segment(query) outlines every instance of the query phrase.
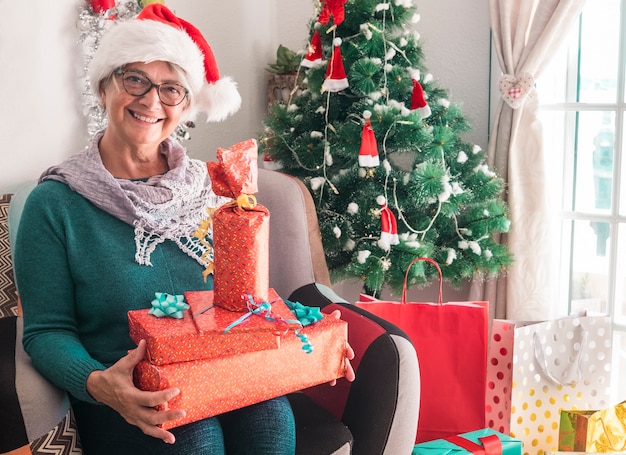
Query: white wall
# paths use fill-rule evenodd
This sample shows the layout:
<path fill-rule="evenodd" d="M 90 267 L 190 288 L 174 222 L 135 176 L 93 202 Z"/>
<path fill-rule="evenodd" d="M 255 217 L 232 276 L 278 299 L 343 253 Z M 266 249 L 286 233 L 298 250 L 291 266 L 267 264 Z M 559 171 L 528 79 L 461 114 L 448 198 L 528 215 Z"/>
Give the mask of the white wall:
<path fill-rule="evenodd" d="M 3 89 L 0 112 L 0 192 L 10 191 L 25 179 L 34 179 L 47 167 L 82 149 L 87 138 L 78 81 L 84 67 L 79 45 L 78 14 L 82 0 L 31 0 L 24 2 L 16 0 L 0 0 L 2 11 L 0 18 L 0 85 Z M 202 30 L 214 50 L 222 73 L 230 75 L 238 82 L 244 101 L 241 111 L 229 120 L 219 124 L 201 124 L 191 131 L 192 139 L 186 143 L 191 156 L 212 160 L 216 149 L 259 134 L 266 105 L 266 65 L 274 59 L 278 43 L 294 49 L 305 47 L 309 21 L 312 17 L 316 0 L 232 0 L 218 4 L 201 0 L 166 0 L 167 5 Z M 466 137 L 485 148 L 487 142 L 489 35 L 487 2 L 466 2 L 458 0 L 439 0 L 418 2 L 422 20 L 416 27 L 422 36 L 427 65 L 439 83 L 450 91 L 452 101 L 461 102 L 475 129 Z"/>

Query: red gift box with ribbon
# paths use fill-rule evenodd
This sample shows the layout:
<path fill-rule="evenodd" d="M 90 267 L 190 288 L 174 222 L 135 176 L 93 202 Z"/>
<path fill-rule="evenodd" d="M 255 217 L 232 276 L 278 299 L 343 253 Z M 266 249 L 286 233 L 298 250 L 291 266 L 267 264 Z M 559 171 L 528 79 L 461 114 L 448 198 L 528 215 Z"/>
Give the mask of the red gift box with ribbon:
<path fill-rule="evenodd" d="M 267 306 L 260 306 L 249 304 L 245 312 L 233 312 L 213 305 L 214 291 L 185 292 L 185 298 L 190 308 L 182 313 L 182 318 L 158 317 L 152 315 L 148 309 L 130 311 L 128 314 L 130 337 L 136 344 L 142 339 L 146 340 L 148 360 L 153 364 L 160 365 L 232 355 L 246 352 L 270 349 L 276 349 L 280 346 L 281 336 L 287 336 L 287 332 L 291 330 L 290 336 L 294 336 L 293 331 L 299 326 L 293 314 L 274 290 L 269 288 Z"/>
<path fill-rule="evenodd" d="M 230 311 L 244 311 L 245 305 L 240 296 L 251 294 L 255 300 L 266 300 L 269 284 L 269 211 L 261 205 L 257 204 L 254 195 L 258 190 L 257 182 L 258 174 L 258 154 L 257 143 L 253 138 L 234 145 L 227 149 L 218 149 L 217 154 L 218 162 L 208 162 L 207 166 L 213 185 L 213 191 L 218 195 L 233 198 L 233 202 L 222 205 L 213 213 L 214 282 L 215 304 Z"/>
<path fill-rule="evenodd" d="M 134 377 L 136 385 L 142 390 L 155 391 L 173 387 L 179 388 L 181 393 L 167 403 L 167 409 L 182 409 L 186 411 L 186 417 L 162 425 L 165 430 L 253 404 L 343 377 L 345 373 L 346 364 L 347 322 L 325 315 L 321 320 L 300 330 L 299 337 L 291 334 L 282 337 L 280 348 L 257 351 L 217 358 L 164 365 L 155 365 L 146 360 L 141 361 L 135 368 Z M 313 350 L 307 353 L 301 339 L 304 334 Z M 163 406 L 156 408 L 162 410 Z"/>

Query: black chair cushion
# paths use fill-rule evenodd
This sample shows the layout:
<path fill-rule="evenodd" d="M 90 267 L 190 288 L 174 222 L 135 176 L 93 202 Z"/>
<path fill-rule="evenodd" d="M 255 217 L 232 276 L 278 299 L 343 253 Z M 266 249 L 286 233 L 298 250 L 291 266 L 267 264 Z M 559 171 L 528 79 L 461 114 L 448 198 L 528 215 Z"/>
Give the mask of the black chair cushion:
<path fill-rule="evenodd" d="M 317 404 L 309 397 L 302 392 L 289 394 L 288 398 L 293 410 L 296 422 L 296 455 L 350 454 L 353 441 L 352 434 L 346 426 Z"/>

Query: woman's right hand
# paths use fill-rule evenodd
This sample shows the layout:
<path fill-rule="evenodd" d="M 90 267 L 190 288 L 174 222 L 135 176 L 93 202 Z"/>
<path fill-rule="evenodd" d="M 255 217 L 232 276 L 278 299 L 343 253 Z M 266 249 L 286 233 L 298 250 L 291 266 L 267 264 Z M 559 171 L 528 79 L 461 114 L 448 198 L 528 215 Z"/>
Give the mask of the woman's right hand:
<path fill-rule="evenodd" d="M 156 426 L 168 421 L 185 417 L 185 411 L 178 409 L 158 411 L 154 408 L 158 405 L 164 404 L 181 392 L 175 388 L 152 392 L 139 390 L 133 383 L 133 371 L 136 365 L 144 358 L 146 350 L 146 343 L 142 339 L 136 349 L 105 370 L 98 370 L 93 372 L 88 376 L 86 385 L 88 393 L 97 401 L 109 406 L 115 410 L 129 423 L 138 427 L 146 434 L 162 440 L 166 443 L 173 444 L 176 440 L 172 433 Z"/>

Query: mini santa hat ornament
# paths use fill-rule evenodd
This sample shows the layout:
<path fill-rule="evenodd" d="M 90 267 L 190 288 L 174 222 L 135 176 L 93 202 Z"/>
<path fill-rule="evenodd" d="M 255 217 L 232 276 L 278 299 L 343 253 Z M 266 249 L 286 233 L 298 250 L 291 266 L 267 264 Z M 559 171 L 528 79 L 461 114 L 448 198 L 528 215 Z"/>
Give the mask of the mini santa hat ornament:
<path fill-rule="evenodd" d="M 413 90 L 412 95 L 411 110 L 420 112 L 422 118 L 428 118 L 431 114 L 431 110 L 428 104 L 425 99 L 423 89 L 419 81 L 413 78 Z"/>
<path fill-rule="evenodd" d="M 266 152 L 265 151 L 263 158 L 263 167 L 264 169 L 276 171 L 282 169 L 282 164 L 281 166 L 280 162 L 276 161 L 272 155 Z"/>
<path fill-rule="evenodd" d="M 431 110 L 425 98 L 423 87 L 419 81 L 420 77 L 420 71 L 415 69 L 410 69 L 409 71 L 411 75 L 413 84 L 412 98 L 411 103 L 411 111 L 420 111 L 422 118 L 428 118 L 431 114 Z"/>
<path fill-rule="evenodd" d="M 358 160 L 359 160 L 359 166 L 364 167 L 378 167 L 380 163 L 376 140 L 370 118 L 372 113 L 366 110 L 363 115 L 366 120 L 362 132 L 361 143 Z"/>
<path fill-rule="evenodd" d="M 241 98 L 235 82 L 230 77 L 221 77 L 214 55 L 208 43 L 199 30 L 188 22 L 178 17 L 162 4 L 154 3 L 145 6 L 135 19 L 113 23 L 102 38 L 89 66 L 89 78 L 92 89 L 99 99 L 100 83 L 112 74 L 114 70 L 130 63 L 137 62 L 149 63 L 156 61 L 165 61 L 176 65 L 184 71 L 190 91 L 190 104 L 181 117 L 181 122 L 193 120 L 198 112 L 205 112 L 208 121 L 221 121 L 238 110 L 241 104 Z"/>
<path fill-rule="evenodd" d="M 378 246 L 385 251 L 389 251 L 391 246 L 399 244 L 399 238 L 397 230 L 397 224 L 395 216 L 389 207 L 387 206 L 385 197 L 381 195 L 377 197 L 377 203 L 382 206 L 381 211 L 381 235 L 378 241 Z"/>
<path fill-rule="evenodd" d="M 349 85 L 343 63 L 340 47 L 342 42 L 341 38 L 335 38 L 333 42 L 334 47 L 331 59 L 327 67 L 325 80 L 322 86 L 325 91 L 334 92 L 338 92 L 349 87 Z"/>
<path fill-rule="evenodd" d="M 323 60 L 322 48 L 320 35 L 317 30 L 315 30 L 310 43 L 308 47 L 308 52 L 305 56 L 301 62 L 301 66 L 308 68 L 314 67 L 320 64 Z"/>

